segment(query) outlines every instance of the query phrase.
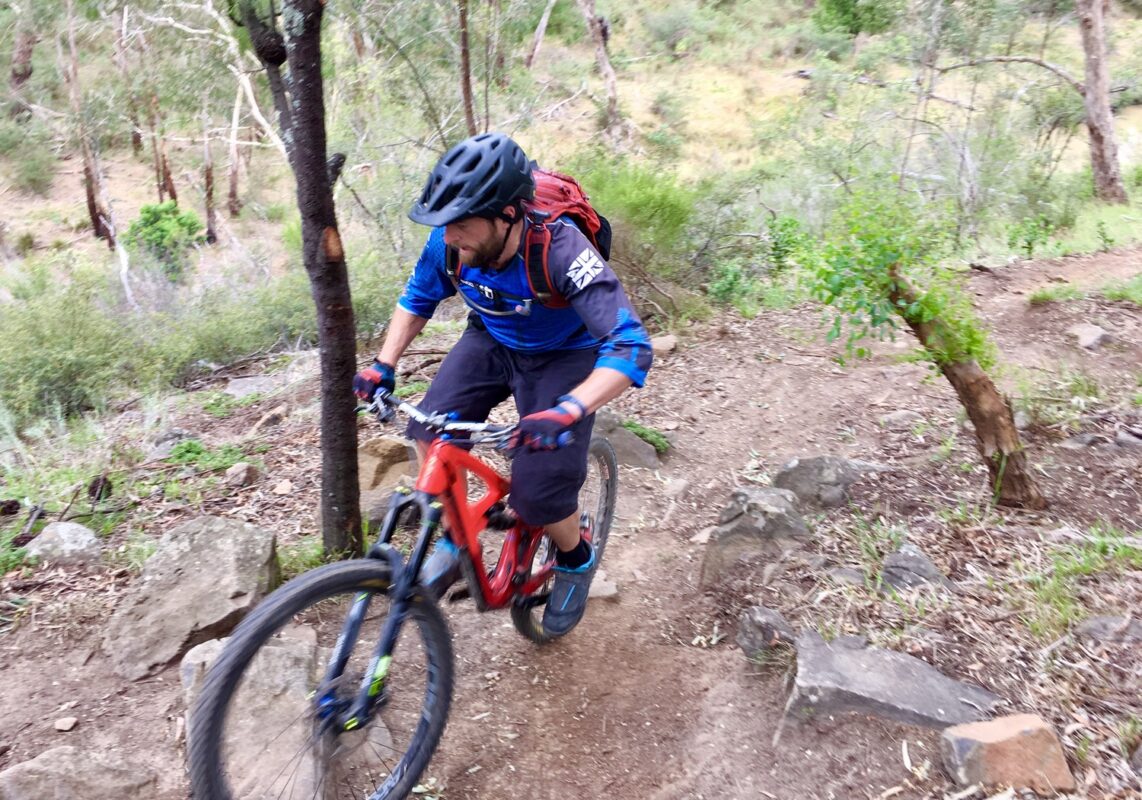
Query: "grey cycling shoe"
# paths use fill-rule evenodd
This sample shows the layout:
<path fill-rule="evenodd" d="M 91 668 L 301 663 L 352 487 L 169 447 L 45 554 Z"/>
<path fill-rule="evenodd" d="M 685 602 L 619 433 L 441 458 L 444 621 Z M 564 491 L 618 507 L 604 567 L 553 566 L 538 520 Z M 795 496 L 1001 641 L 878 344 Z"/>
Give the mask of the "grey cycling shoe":
<path fill-rule="evenodd" d="M 598 561 L 592 545 L 590 561 L 574 570 L 558 566 L 554 567 L 554 584 L 543 614 L 543 628 L 545 633 L 551 636 L 560 636 L 566 634 L 577 625 L 585 613 L 590 585 L 596 571 Z"/>

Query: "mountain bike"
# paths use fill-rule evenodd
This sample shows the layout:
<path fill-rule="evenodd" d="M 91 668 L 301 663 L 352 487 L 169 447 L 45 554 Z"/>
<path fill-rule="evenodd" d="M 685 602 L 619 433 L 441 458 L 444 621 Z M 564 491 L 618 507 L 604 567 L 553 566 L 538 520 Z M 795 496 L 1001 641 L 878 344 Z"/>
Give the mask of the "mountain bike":
<path fill-rule="evenodd" d="M 484 444 L 505 450 L 516 427 L 456 420 L 451 414 L 429 413 L 391 396 L 381 396 L 365 409 L 387 422 L 399 410 L 436 434 L 420 466 L 414 488 L 395 489 L 377 537 L 365 557 L 321 566 L 292 579 L 268 596 L 238 625 L 206 677 L 189 719 L 189 762 L 192 796 L 198 800 L 261 800 L 265 798 L 320 798 L 324 800 L 399 800 L 414 790 L 443 733 L 451 704 L 454 663 L 450 633 L 436 600 L 457 577 L 448 573 L 427 584 L 420 575 L 430 547 L 446 523 L 465 584 L 456 594 L 472 596 L 479 611 L 509 607 L 517 631 L 540 644 L 552 638 L 542 628 L 541 613 L 550 591 L 556 549 L 541 527 L 526 526 L 505 504 L 511 484 L 499 471 L 469 451 Z M 588 478 L 580 495 L 581 528 L 601 561 L 615 510 L 617 471 L 614 450 L 604 438 L 593 438 L 589 446 Z M 479 534 L 504 536 L 495 566 L 486 568 Z"/>

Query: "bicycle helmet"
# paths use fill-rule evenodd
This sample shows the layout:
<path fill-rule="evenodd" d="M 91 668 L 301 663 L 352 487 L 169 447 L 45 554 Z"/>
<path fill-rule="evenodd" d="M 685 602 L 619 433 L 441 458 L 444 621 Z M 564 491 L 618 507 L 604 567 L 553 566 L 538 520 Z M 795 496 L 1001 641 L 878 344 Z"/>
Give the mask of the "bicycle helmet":
<path fill-rule="evenodd" d="M 411 208 L 408 216 L 416 223 L 438 227 L 469 217 L 501 218 L 514 221 L 502 213 L 505 207 L 533 198 L 535 190 L 531 164 L 521 148 L 512 139 L 501 133 L 485 133 L 465 140 L 450 149 L 432 170 L 419 199 Z"/>

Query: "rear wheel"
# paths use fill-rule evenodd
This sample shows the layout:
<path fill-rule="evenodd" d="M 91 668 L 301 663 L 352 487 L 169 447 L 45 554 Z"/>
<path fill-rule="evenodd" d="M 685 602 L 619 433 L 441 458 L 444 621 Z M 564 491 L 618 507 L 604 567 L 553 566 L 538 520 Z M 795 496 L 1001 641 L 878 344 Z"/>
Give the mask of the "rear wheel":
<path fill-rule="evenodd" d="M 579 495 L 579 506 L 581 518 L 581 528 L 590 538 L 594 547 L 597 561 L 601 563 L 614 516 L 617 493 L 617 462 L 613 447 L 604 437 L 592 438 L 588 451 L 587 476 Z M 511 607 L 512 621 L 519 633 L 534 642 L 544 644 L 556 638 L 545 632 L 542 623 L 543 610 L 549 595 L 553 577 L 535 595 L 517 600 Z M 533 571 L 554 560 L 555 547 L 548 537 L 544 536 L 533 565 Z"/>
<path fill-rule="evenodd" d="M 272 594 L 236 629 L 205 680 L 191 716 L 189 754 L 192 795 L 197 800 L 261 800 L 302 797 L 324 800 L 402 800 L 410 793 L 428 763 L 443 732 L 451 700 L 453 668 L 450 638 L 444 619 L 433 602 L 420 596 L 410 601 L 372 717 L 346 731 L 332 720 L 342 717 L 359 690 L 390 608 L 390 565 L 377 560 L 357 560 L 324 566 L 298 577 Z M 368 609 L 357 636 L 348 644 L 348 660 L 340 675 L 327 683 L 325 672 L 351 606 L 368 595 Z"/>

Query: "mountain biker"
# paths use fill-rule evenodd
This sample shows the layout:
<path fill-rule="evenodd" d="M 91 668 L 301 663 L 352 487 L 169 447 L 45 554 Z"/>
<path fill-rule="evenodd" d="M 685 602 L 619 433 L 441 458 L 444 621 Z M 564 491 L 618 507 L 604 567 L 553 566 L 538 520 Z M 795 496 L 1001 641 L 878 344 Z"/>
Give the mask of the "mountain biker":
<path fill-rule="evenodd" d="M 471 309 L 466 330 L 444 360 L 422 403 L 427 410 L 456 412 L 461 419 L 483 421 L 494 407 L 512 395 L 520 417 L 511 476 L 510 505 L 525 523 L 543 526 L 557 548 L 554 584 L 543 618 L 544 631 L 556 636 L 569 631 L 582 617 L 597 562 L 591 545 L 581 537 L 576 497 L 586 477 L 588 448 L 595 411 L 633 385 L 642 387 L 652 360 L 649 337 L 614 272 L 575 224 L 565 216 L 546 220 L 526 214 L 535 190 L 532 164 L 518 144 L 499 132 L 470 137 L 449 150 L 435 166 L 408 217 L 433 229 L 394 311 L 383 345 L 372 365 L 358 373 L 353 384 L 358 397 L 370 400 L 379 388 L 394 390 L 397 360 L 435 312 L 438 302 L 458 292 Z M 551 237 L 547 264 L 553 288 L 569 302 L 564 308 L 543 305 L 529 284 L 524 257 L 525 226 L 547 224 Z M 427 576 L 456 562 L 456 547 L 444 536 L 423 569 Z M 414 421 L 407 430 L 424 453 L 432 435 Z M 462 269 L 459 273 L 446 269 L 446 247 L 456 248 Z"/>

